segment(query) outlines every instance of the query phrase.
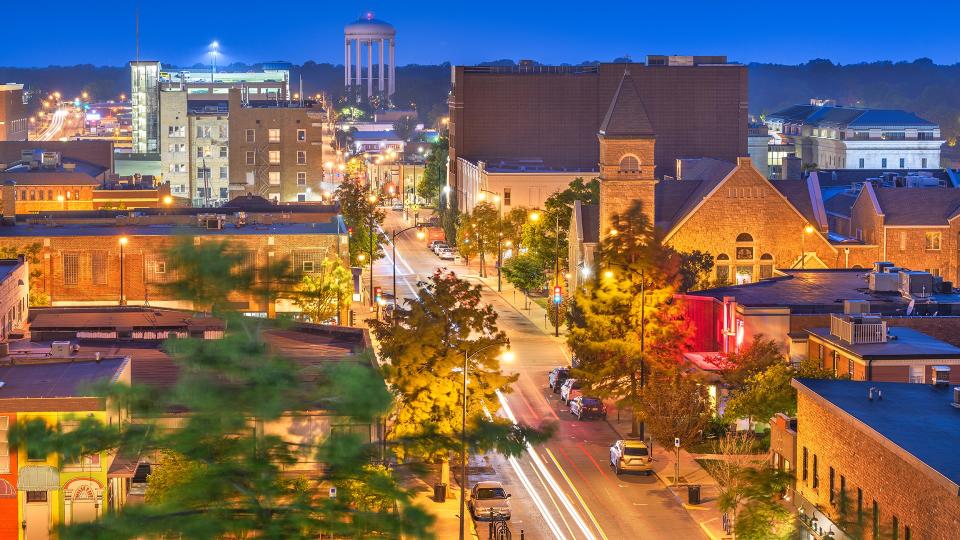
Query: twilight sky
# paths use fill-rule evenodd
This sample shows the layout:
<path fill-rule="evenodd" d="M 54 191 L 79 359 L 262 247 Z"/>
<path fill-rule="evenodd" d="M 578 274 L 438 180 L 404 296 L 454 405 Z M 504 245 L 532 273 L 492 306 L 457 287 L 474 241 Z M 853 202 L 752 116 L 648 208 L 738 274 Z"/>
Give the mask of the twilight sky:
<path fill-rule="evenodd" d="M 840 63 L 880 60 L 910 60 L 927 56 L 939 64 L 960 63 L 960 50 L 949 27 L 930 22 L 959 19 L 960 2 L 924 2 L 916 9 L 904 9 L 904 3 L 881 0 L 810 4 L 769 1 L 603 1 L 599 2 L 490 0 L 347 1 L 277 2 L 244 0 L 164 1 L 141 0 L 141 58 L 179 65 L 207 62 L 203 54 L 211 40 L 219 40 L 223 54 L 217 64 L 275 60 L 343 63 L 342 27 L 368 9 L 397 27 L 397 64 L 473 63 L 504 58 L 528 58 L 549 63 L 607 60 L 626 55 L 641 61 L 647 54 L 726 54 L 732 61 L 794 63 L 825 57 Z M 41 7 L 18 14 L 31 17 L 29 24 L 5 24 L 0 59 L 1 66 L 34 66 L 79 64 L 120 65 L 134 57 L 134 17 L 136 0 L 46 0 Z"/>

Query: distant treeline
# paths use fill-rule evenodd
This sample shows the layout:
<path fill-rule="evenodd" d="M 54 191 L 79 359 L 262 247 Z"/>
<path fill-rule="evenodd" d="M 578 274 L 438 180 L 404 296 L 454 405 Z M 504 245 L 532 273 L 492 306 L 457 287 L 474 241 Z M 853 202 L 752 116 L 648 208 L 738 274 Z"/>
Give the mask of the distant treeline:
<path fill-rule="evenodd" d="M 750 112 L 757 115 L 772 112 L 789 105 L 808 102 L 812 98 L 835 99 L 841 105 L 905 109 L 940 124 L 946 136 L 956 136 L 960 130 L 960 65 L 937 65 L 925 58 L 909 62 L 880 62 L 840 65 L 824 60 L 813 60 L 802 65 L 749 64 L 750 81 L 749 86 Z M 129 92 L 129 72 L 127 67 L 79 65 L 38 68 L 0 68 L 0 81 L 22 82 L 41 91 L 59 90 L 66 96 L 73 96 L 85 91 L 97 99 L 110 99 Z M 450 64 L 435 65 L 410 65 L 398 67 L 395 103 L 400 107 L 415 105 L 422 121 L 432 123 L 446 112 L 446 101 L 450 86 Z M 343 95 L 343 67 L 337 65 L 309 62 L 292 68 L 294 91 L 299 87 L 301 74 L 306 95 L 324 91 L 336 98 Z M 219 69 L 240 71 L 259 69 L 260 65 L 233 64 Z M 510 65 L 512 60 L 498 60 L 487 64 Z M 196 65 L 188 69 L 201 70 L 206 66 Z M 180 68 L 164 66 L 172 71 Z"/>

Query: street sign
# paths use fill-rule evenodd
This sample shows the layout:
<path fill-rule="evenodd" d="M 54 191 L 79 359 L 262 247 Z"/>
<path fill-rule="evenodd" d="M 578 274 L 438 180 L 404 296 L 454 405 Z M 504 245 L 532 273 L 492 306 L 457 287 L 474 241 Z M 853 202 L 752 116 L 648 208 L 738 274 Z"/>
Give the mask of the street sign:
<path fill-rule="evenodd" d="M 333 499 L 336 498 L 337 494 L 337 488 L 335 487 L 330 487 L 329 490 L 329 498 Z"/>
<path fill-rule="evenodd" d="M 675 437 L 674 443 L 675 447 L 679 448 L 680 446 L 680 439 L 678 436 L 676 439 Z"/>

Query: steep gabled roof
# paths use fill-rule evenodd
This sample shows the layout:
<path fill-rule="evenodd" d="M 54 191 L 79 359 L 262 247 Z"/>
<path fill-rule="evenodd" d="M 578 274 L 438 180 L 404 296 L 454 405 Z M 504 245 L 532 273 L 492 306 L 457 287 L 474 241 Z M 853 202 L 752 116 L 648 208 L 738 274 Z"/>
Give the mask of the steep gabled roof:
<path fill-rule="evenodd" d="M 802 215 L 807 222 L 825 231 L 827 227 L 827 219 L 820 187 L 815 177 L 810 177 L 804 180 L 781 180 L 770 182 Z"/>
<path fill-rule="evenodd" d="M 735 169 L 735 165 L 724 161 L 708 158 L 682 160 L 681 168 L 682 180 L 663 180 L 656 185 L 655 201 L 657 209 L 655 218 L 657 226 L 666 232 L 670 231 L 686 217 L 723 180 Z"/>
<path fill-rule="evenodd" d="M 884 224 L 890 226 L 944 226 L 949 224 L 948 220 L 955 216 L 960 208 L 960 189 L 954 188 L 875 188 L 874 190 L 879 206 L 885 216 Z"/>
<path fill-rule="evenodd" d="M 643 137 L 654 136 L 654 132 L 642 100 L 629 70 L 625 70 L 605 116 L 599 130 L 600 135 L 607 137 L 627 137 L 634 136 Z"/>

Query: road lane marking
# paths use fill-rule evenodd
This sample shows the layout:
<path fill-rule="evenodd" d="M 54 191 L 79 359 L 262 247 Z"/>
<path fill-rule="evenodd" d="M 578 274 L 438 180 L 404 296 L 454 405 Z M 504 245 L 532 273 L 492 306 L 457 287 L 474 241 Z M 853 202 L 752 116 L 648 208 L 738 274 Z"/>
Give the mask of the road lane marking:
<path fill-rule="evenodd" d="M 582 518 L 559 484 L 553 477 L 531 444 L 527 441 L 526 445 L 527 451 L 531 457 L 535 466 L 538 468 L 563 505 L 575 520 L 579 528 L 589 540 L 596 540 L 596 537 L 589 526 Z M 517 424 L 516 418 L 509 406 L 503 394 L 499 389 L 496 392 L 502 408 L 512 423 Z"/>
<path fill-rule="evenodd" d="M 563 511 L 560 507 L 543 477 L 536 467 L 531 467 L 537 476 L 551 500 L 557 510 L 557 512 L 564 524 L 567 528 L 572 538 L 577 538 L 572 528 L 564 515 Z"/>
<path fill-rule="evenodd" d="M 544 447 L 547 453 L 559 471 L 562 476 L 569 486 L 601 536 L 604 540 L 608 540 L 608 539 L 589 507 L 585 502 L 565 471 L 549 448 Z"/>
<path fill-rule="evenodd" d="M 604 478 L 606 480 L 610 480 L 610 479 L 606 472 L 586 449 L 582 443 L 579 443 L 578 446 L 583 452 L 587 456 Z"/>

